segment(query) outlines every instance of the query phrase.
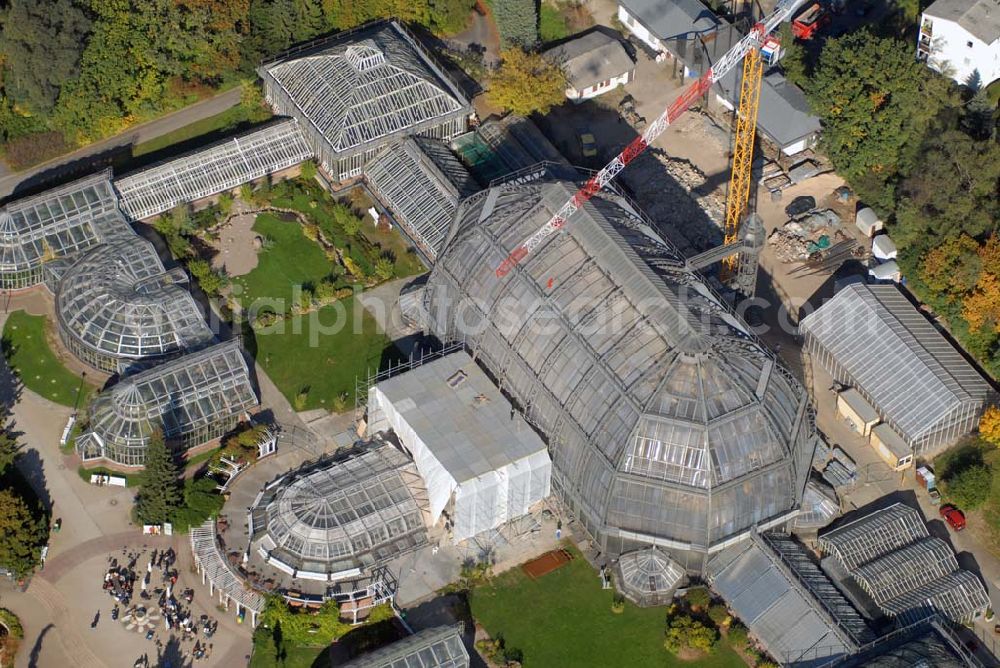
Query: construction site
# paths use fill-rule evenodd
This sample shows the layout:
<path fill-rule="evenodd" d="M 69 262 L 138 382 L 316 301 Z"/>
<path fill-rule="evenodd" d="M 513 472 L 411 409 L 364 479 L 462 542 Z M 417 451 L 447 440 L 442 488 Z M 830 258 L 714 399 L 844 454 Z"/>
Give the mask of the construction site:
<path fill-rule="evenodd" d="M 797 38 L 809 38 L 824 18 L 800 0 L 781 3 L 746 28 L 725 30 L 698 71 L 642 25 L 643 2 L 618 5 L 639 44 L 635 80 L 657 73 L 669 82 L 654 93 L 602 108 L 613 123 L 590 119 L 603 167 L 580 165 L 577 121 L 585 104 L 537 121 L 510 114 L 483 118 L 430 51 L 398 21 L 381 21 L 294 48 L 260 66 L 266 99 L 281 120 L 124 176 L 100 174 L 4 208 L 0 278 L 8 288 L 51 291 L 62 344 L 86 365 L 115 378 L 93 400 L 75 450 L 81 461 L 141 468 L 151 432 L 160 429 L 183 450 L 217 440 L 263 407 L 259 367 L 239 336 L 210 331 L 180 269 L 172 269 L 132 229 L 182 203 L 201 206 L 250 182 L 280 178 L 308 159 L 317 162 L 316 181 L 332 194 L 361 188 L 428 269 L 422 276 L 393 284 L 380 325 L 406 357 L 357 380 L 355 408 L 338 417 L 338 440 L 278 438 L 277 452 L 238 472 L 224 485 L 226 522 L 208 521 L 189 536 L 194 563 L 211 593 L 256 625 L 271 593 L 304 610 L 335 602 L 345 623 L 360 625 L 381 605 L 398 612 L 427 605 L 479 563 L 499 572 L 543 555 L 556 573 L 581 555 L 599 582 L 641 608 L 666 606 L 703 584 L 747 627 L 755 647 L 781 665 L 997 665 L 974 631 L 990 617 L 994 585 L 942 522 L 914 476 L 915 457 L 931 457 L 970 432 L 994 395 L 990 386 L 900 293 L 893 241 L 813 149 L 819 122 L 786 123 L 784 133 L 767 116 L 797 104 L 771 75 L 782 51 L 776 30 L 794 17 Z M 447 618 L 352 665 L 383 665 L 433 650 L 447 658 L 414 665 L 469 666 L 475 633 Z"/>

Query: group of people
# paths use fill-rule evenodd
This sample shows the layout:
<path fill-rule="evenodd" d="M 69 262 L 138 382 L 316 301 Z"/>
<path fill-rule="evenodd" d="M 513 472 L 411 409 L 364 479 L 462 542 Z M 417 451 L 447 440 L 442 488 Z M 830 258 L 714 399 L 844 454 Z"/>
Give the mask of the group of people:
<path fill-rule="evenodd" d="M 219 623 L 205 615 L 195 619 L 190 608 L 184 606 L 182 602 L 190 606 L 194 596 L 193 588 L 184 590 L 178 599 L 174 591 L 179 574 L 175 566 L 177 553 L 171 548 L 161 550 L 153 549 L 146 563 L 145 572 L 138 565 L 146 550 L 131 552 L 124 548 L 120 557 L 108 556 L 108 567 L 104 575 L 103 589 L 117 602 L 111 613 L 112 619 L 118 619 L 119 605 L 124 607 L 133 618 L 152 606 L 157 606 L 161 614 L 166 632 L 177 637 L 182 641 L 195 641 L 192 656 L 195 660 L 206 659 L 211 655 L 212 645 L 206 640 L 213 636 Z M 157 648 L 163 645 L 152 628 L 146 634 L 147 639 L 156 641 Z M 99 610 L 91 627 L 96 628 L 100 615 Z M 132 604 L 137 589 L 140 602 Z"/>

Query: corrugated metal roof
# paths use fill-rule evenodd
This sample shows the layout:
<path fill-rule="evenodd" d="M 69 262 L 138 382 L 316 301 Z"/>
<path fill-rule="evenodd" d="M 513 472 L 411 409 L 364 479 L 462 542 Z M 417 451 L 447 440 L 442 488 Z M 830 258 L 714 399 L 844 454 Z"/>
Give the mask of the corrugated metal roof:
<path fill-rule="evenodd" d="M 872 400 L 876 408 L 908 440 L 912 442 L 935 430 L 954 413 L 969 405 L 982 405 L 990 392 L 989 386 L 954 348 L 894 286 L 854 284 L 846 287 L 815 311 L 804 318 L 800 326 L 801 331 L 828 351 Z"/>

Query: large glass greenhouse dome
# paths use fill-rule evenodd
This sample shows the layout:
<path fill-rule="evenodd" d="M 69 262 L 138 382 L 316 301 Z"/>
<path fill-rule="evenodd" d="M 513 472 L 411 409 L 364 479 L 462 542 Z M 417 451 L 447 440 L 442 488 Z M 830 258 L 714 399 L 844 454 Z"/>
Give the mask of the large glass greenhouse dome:
<path fill-rule="evenodd" d="M 595 198 L 576 213 L 565 231 L 550 236 L 506 277 L 499 280 L 494 270 L 516 246 L 545 223 L 576 190 L 574 183 L 536 183 L 495 187 L 463 201 L 451 237 L 429 280 L 426 296 L 431 331 L 443 341 L 461 340 L 547 439 L 553 462 L 553 486 L 609 555 L 658 545 L 689 572 L 703 572 L 706 555 L 757 530 L 787 522 L 798 509 L 815 445 L 815 430 L 806 392 L 782 366 L 747 334 L 744 324 L 726 311 L 703 283 L 629 204 L 612 194 Z"/>
<path fill-rule="evenodd" d="M 187 278 L 182 270 L 166 272 L 152 244 L 135 236 L 100 246 L 89 252 L 63 275 L 56 291 L 56 311 L 61 339 L 75 355 L 96 368 L 113 373 L 132 361 L 166 356 L 206 345 L 214 339 L 197 304 L 186 288 Z"/>
<path fill-rule="evenodd" d="M 342 460 L 305 468 L 264 491 L 250 512 L 251 532 L 258 554 L 269 563 L 299 578 L 322 580 L 334 580 L 357 575 L 360 571 L 426 544 L 427 532 L 424 520 L 428 497 L 413 461 L 389 443 L 380 443 L 371 448 Z"/>

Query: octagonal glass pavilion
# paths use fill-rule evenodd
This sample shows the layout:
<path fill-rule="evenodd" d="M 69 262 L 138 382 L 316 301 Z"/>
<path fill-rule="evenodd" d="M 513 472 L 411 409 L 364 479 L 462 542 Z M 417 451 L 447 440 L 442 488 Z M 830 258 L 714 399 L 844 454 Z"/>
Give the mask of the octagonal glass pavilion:
<path fill-rule="evenodd" d="M 428 282 L 425 299 L 431 331 L 442 341 L 462 341 L 548 442 L 553 463 L 552 484 L 607 554 L 619 554 L 656 544 L 689 571 L 703 573 L 705 556 L 749 535 L 750 531 L 786 523 L 798 509 L 815 445 L 815 430 L 805 389 L 749 334 L 745 324 L 731 314 L 644 218 L 626 201 L 612 194 L 596 197 L 575 214 L 565 230 L 549 236 L 503 279 L 494 270 L 512 250 L 544 224 L 575 191 L 577 185 L 560 181 L 496 186 L 463 201 L 449 240 Z"/>

